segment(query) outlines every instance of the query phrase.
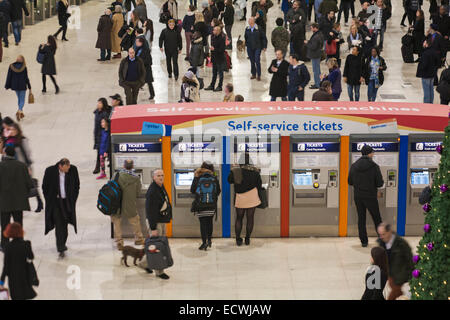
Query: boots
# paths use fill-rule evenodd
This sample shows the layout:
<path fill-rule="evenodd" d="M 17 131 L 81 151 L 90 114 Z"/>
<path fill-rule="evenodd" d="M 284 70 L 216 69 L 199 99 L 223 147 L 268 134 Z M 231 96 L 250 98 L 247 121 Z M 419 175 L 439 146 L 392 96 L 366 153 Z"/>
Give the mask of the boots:
<path fill-rule="evenodd" d="M 41 212 L 43 208 L 43 203 L 41 198 L 38 194 L 37 198 L 38 204 L 37 210 L 36 208 L 35 212 L 37 213 Z"/>

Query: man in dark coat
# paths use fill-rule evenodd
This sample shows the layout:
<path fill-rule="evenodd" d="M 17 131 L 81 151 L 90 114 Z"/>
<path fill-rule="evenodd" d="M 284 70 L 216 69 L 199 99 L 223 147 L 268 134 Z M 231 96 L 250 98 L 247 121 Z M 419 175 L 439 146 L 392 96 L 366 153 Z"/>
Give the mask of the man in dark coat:
<path fill-rule="evenodd" d="M 172 66 L 175 80 L 178 80 L 179 73 L 178 62 L 178 55 L 181 54 L 182 46 L 182 38 L 180 33 L 175 27 L 175 20 L 171 19 L 168 24 L 168 27 L 162 30 L 159 39 L 159 45 L 161 52 L 165 52 L 168 77 L 172 79 Z"/>
<path fill-rule="evenodd" d="M 432 104 L 434 101 L 434 87 L 433 85 L 435 77 L 437 77 L 437 71 L 440 66 L 441 61 L 440 58 L 436 52 L 431 46 L 431 39 L 427 38 L 423 43 L 423 47 L 424 49 L 419 59 L 419 63 L 417 68 L 416 77 L 421 78 L 422 82 L 422 86 L 424 95 L 423 99 L 423 103 L 428 103 Z"/>
<path fill-rule="evenodd" d="M 289 80 L 287 91 L 288 95 L 288 101 L 295 101 L 296 98 L 299 101 L 304 101 L 305 89 L 310 80 L 310 75 L 308 70 L 304 62 L 300 60 L 300 58 L 295 54 L 291 54 L 290 59 L 290 65 L 288 70 Z"/>
<path fill-rule="evenodd" d="M 126 104 L 129 105 L 137 104 L 137 100 L 140 88 L 145 84 L 146 74 L 144 61 L 140 57 L 136 57 L 134 48 L 129 48 L 128 52 L 128 56 L 122 60 L 119 69 L 119 85 L 123 87 L 125 92 L 126 98 Z"/>
<path fill-rule="evenodd" d="M 10 0 L 11 10 L 10 8 L 10 13 L 11 23 L 15 40 L 16 47 L 20 42 L 21 40 L 21 35 L 22 25 L 23 15 L 22 10 L 24 11 L 26 16 L 30 16 L 28 10 L 26 6 L 25 0 Z"/>
<path fill-rule="evenodd" d="M 8 38 L 8 28 L 7 28 L 10 21 L 10 4 L 8 0 L 0 0 L 0 42 L 3 39 L 6 49 L 9 45 Z M 1 60 L 1 54 L 0 56 L 0 62 Z M 0 50 L 2 50 L 1 47 L 0 45 Z"/>
<path fill-rule="evenodd" d="M 261 65 L 260 61 L 261 51 L 267 49 L 267 40 L 264 32 L 259 30 L 256 25 L 255 18 L 251 17 L 248 21 L 249 25 L 245 30 L 245 44 L 247 48 L 247 53 L 250 60 L 251 66 L 251 79 L 257 79 L 257 81 L 261 81 Z"/>
<path fill-rule="evenodd" d="M 388 280 L 391 291 L 387 300 L 394 300 L 402 295 L 402 285 L 411 279 L 413 268 L 414 270 L 413 261 L 413 256 L 411 248 L 405 239 L 392 231 L 392 227 L 388 224 L 382 222 L 378 227 L 377 231 L 380 237 L 377 241 L 381 247 L 385 249 L 388 257 L 389 272 L 389 276 Z"/>
<path fill-rule="evenodd" d="M 354 187 L 354 199 L 358 214 L 358 225 L 359 237 L 363 247 L 367 247 L 368 243 L 368 240 L 366 228 L 366 209 L 368 209 L 372 217 L 375 226 L 375 230 L 377 230 L 378 225 L 382 222 L 380 214 L 377 196 L 378 196 L 378 188 L 382 187 L 384 183 L 380 168 L 373 160 L 374 150 L 368 145 L 364 145 L 361 150 L 362 157 L 352 164 L 348 178 L 348 184 Z"/>
<path fill-rule="evenodd" d="M 444 6 L 444 5 L 440 5 L 438 13 L 432 16 L 432 22 L 437 25 L 437 31 L 442 35 L 443 39 L 443 43 L 447 51 L 449 51 L 450 49 L 450 17 L 448 11 L 449 9 Z"/>
<path fill-rule="evenodd" d="M 59 253 L 60 258 L 64 258 L 67 249 L 66 244 L 68 233 L 68 223 L 72 224 L 77 234 L 76 213 L 76 202 L 78 198 L 80 185 L 79 177 L 77 167 L 70 164 L 69 159 L 63 158 L 56 164 L 47 168 L 44 175 L 42 188 L 45 199 L 45 235 L 55 228 L 56 242 L 57 250 Z"/>
<path fill-rule="evenodd" d="M 307 58 L 311 59 L 314 77 L 314 84 L 309 89 L 318 89 L 320 86 L 320 63 L 323 51 L 324 43 L 324 38 L 322 32 L 319 31 L 319 26 L 316 22 L 311 25 L 311 30 L 313 33 L 309 41 L 305 40 L 307 51 Z"/>
<path fill-rule="evenodd" d="M 279 48 L 276 52 L 276 59 L 272 60 L 271 64 L 268 70 L 269 73 L 273 74 L 270 84 L 270 89 L 269 94 L 271 97 L 271 101 L 276 101 L 276 97 L 281 97 L 282 101 L 287 101 L 287 79 L 288 75 L 289 63 L 283 58 L 284 52 Z"/>
<path fill-rule="evenodd" d="M 4 237 L 3 231 L 10 222 L 11 218 L 22 225 L 23 217 L 23 211 L 29 211 L 30 209 L 28 198 L 29 193 L 33 185 L 28 170 L 27 166 L 23 163 L 15 159 L 16 153 L 14 147 L 9 146 L 5 148 L 5 152 L 0 163 L 0 200 L 1 222 L 1 246 L 3 249 L 10 239 Z"/>
<path fill-rule="evenodd" d="M 113 24 L 111 18 L 110 19 L 111 14 L 111 10 L 106 9 L 104 14 L 100 17 L 97 28 L 98 36 L 96 44 L 96 48 L 100 49 L 100 58 L 96 61 L 105 61 L 111 59 L 111 32 Z"/>
<path fill-rule="evenodd" d="M 226 44 L 225 37 L 220 26 L 216 26 L 213 31 L 213 33 L 211 36 L 211 44 L 210 48 L 211 54 L 211 59 L 213 66 L 213 76 L 210 85 L 204 90 L 213 90 L 214 92 L 218 92 L 222 91 L 223 80 L 224 76 L 223 72 L 224 72 L 226 62 L 225 57 L 225 48 Z M 214 88 L 217 77 L 217 74 L 219 74 L 219 80 L 218 87 Z"/>

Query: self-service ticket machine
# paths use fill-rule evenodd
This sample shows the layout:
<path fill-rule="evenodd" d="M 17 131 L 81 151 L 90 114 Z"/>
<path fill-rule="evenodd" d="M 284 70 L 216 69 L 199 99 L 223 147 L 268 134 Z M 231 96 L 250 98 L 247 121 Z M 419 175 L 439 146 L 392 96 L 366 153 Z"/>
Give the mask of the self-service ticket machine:
<path fill-rule="evenodd" d="M 290 180 L 291 184 L 290 201 L 289 236 L 338 236 L 339 196 L 339 169 L 340 135 L 291 135 L 290 139 L 291 143 L 291 161 Z"/>
<path fill-rule="evenodd" d="M 134 173 L 140 177 L 142 188 L 139 196 L 137 200 L 137 207 L 141 222 L 141 228 L 145 237 L 148 233 L 148 226 L 146 218 L 145 205 L 145 196 L 148 189 L 153 180 L 152 175 L 154 170 L 162 168 L 162 157 L 161 136 L 157 135 L 112 135 L 111 139 L 112 145 L 112 152 L 111 171 L 113 175 L 124 167 L 124 161 L 130 159 L 134 161 Z M 126 219 L 122 219 L 122 229 L 123 237 L 135 237 L 131 227 Z"/>
<path fill-rule="evenodd" d="M 443 142 L 444 135 L 439 133 L 437 134 L 409 134 L 409 141 L 408 177 L 407 192 L 407 203 L 406 220 L 405 235 L 423 235 L 424 214 L 422 208 L 418 201 L 423 188 L 433 183 L 434 177 L 437 172 L 439 165 L 441 156 L 436 150 L 437 146 Z"/>
<path fill-rule="evenodd" d="M 361 156 L 361 149 L 366 144 L 372 147 L 375 153 L 373 160 L 380 166 L 381 173 L 384 181 L 384 185 L 378 189 L 378 199 L 381 217 L 383 222 L 391 224 L 392 228 L 396 231 L 397 219 L 398 175 L 399 157 L 398 153 L 399 149 L 399 134 L 356 134 L 350 136 L 350 160 L 351 164 L 355 163 Z M 349 186 L 348 236 L 358 236 L 358 217 L 354 199 L 354 191 L 352 186 Z M 368 211 L 366 216 L 367 234 L 370 236 L 377 236 L 370 213 Z"/>
<path fill-rule="evenodd" d="M 280 233 L 280 139 L 279 135 L 262 136 L 256 135 L 244 135 L 231 136 L 230 140 L 231 146 L 231 151 L 230 160 L 232 167 L 239 165 L 240 160 L 243 159 L 243 154 L 248 153 L 252 164 L 261 170 L 262 185 L 265 189 L 267 193 L 268 207 L 264 209 L 256 209 L 252 236 L 261 237 L 279 237 Z M 234 185 L 231 185 L 231 209 L 235 211 L 234 201 L 235 201 Z M 236 213 L 232 212 L 231 217 L 231 228 L 232 236 L 235 236 L 234 228 Z M 245 236 L 245 220 L 244 220 L 242 232 L 241 236 Z"/>
<path fill-rule="evenodd" d="M 222 144 L 222 136 L 205 135 L 177 136 L 172 135 L 172 162 L 173 186 L 172 190 L 173 208 L 173 212 L 172 228 L 174 237 L 199 237 L 199 222 L 197 217 L 191 211 L 191 205 L 196 196 L 189 191 L 194 177 L 194 172 L 205 161 L 211 162 L 214 166 L 214 173 L 221 184 Z M 220 237 L 222 230 L 222 197 L 220 194 L 217 203 L 218 208 L 217 215 L 214 219 L 213 237 Z"/>

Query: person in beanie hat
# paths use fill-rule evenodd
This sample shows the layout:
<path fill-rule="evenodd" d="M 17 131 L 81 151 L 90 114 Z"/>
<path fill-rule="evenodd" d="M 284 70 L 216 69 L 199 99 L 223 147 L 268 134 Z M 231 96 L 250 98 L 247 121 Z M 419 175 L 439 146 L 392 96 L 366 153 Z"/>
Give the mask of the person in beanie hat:
<path fill-rule="evenodd" d="M 109 97 L 112 99 L 111 102 L 111 106 L 114 107 L 119 106 L 123 106 L 123 101 L 121 96 L 119 96 L 121 95 L 117 93 Z"/>
<path fill-rule="evenodd" d="M 366 144 L 364 144 L 361 149 L 362 156 L 351 166 L 348 178 L 348 184 L 354 187 L 354 199 L 358 215 L 358 231 L 362 247 L 367 247 L 368 241 L 366 226 L 366 210 L 369 210 L 370 216 L 371 214 L 375 226 L 375 230 L 377 230 L 378 225 L 382 222 L 378 202 L 378 188 L 382 187 L 384 183 L 380 168 L 373 160 L 374 152 L 373 148 Z"/>
<path fill-rule="evenodd" d="M 193 71 L 187 71 L 182 79 L 182 82 L 180 96 L 180 101 L 178 102 L 199 102 L 200 100 L 199 92 L 200 84 Z"/>

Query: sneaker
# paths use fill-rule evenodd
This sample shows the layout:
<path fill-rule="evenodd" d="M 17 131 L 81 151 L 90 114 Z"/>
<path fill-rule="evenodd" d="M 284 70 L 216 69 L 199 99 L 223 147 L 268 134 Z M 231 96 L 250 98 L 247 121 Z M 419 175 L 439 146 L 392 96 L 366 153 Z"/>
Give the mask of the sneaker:
<path fill-rule="evenodd" d="M 96 179 L 98 180 L 103 179 L 107 177 L 105 173 L 103 173 L 99 175 Z"/>
<path fill-rule="evenodd" d="M 167 280 L 170 278 L 167 274 L 163 273 L 160 275 L 157 276 L 162 279 Z"/>

